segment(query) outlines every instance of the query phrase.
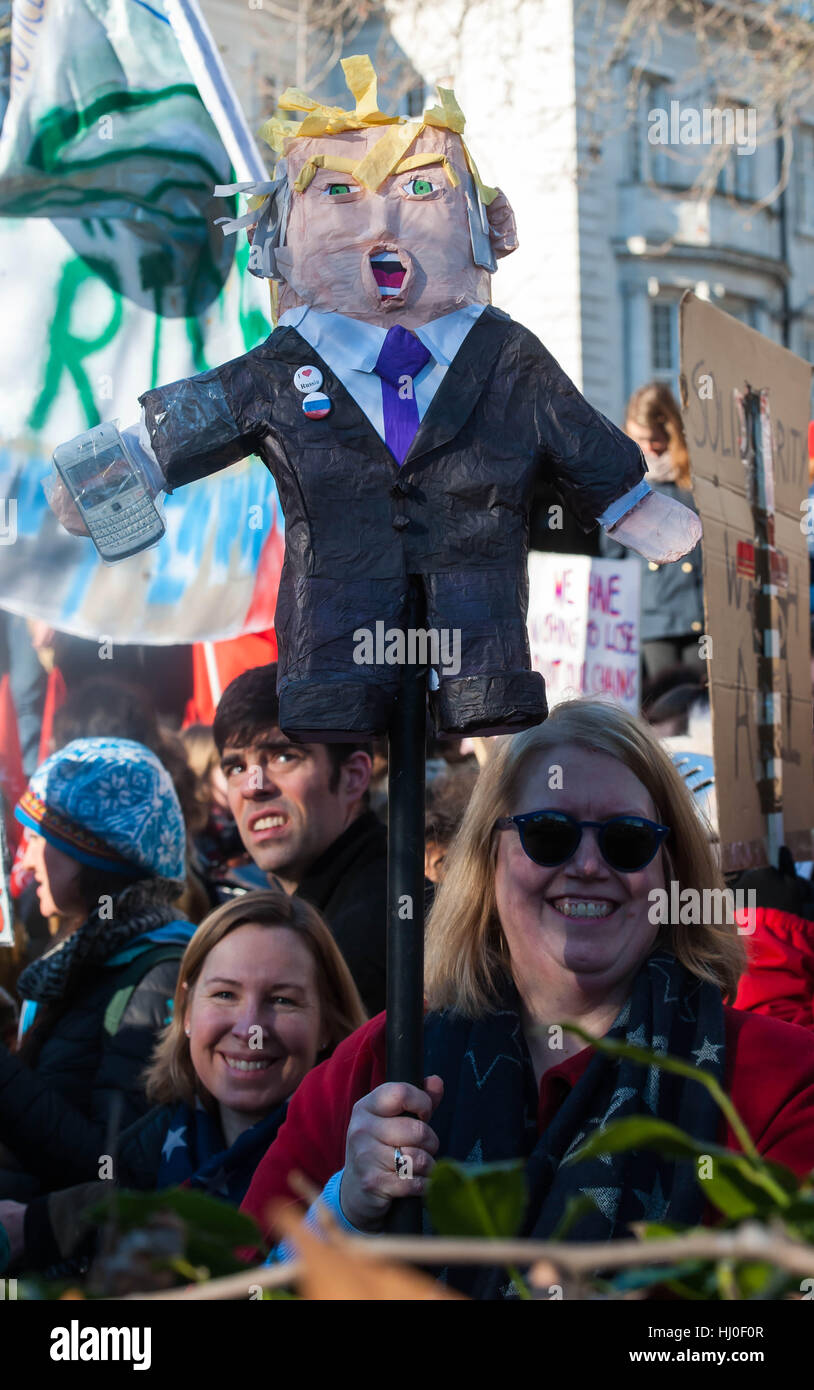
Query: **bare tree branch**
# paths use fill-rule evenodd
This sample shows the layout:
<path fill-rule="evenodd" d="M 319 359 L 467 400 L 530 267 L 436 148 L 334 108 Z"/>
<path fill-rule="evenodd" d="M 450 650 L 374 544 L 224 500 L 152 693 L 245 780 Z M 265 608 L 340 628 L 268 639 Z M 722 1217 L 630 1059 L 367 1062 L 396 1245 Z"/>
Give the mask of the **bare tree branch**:
<path fill-rule="evenodd" d="M 507 1240 L 419 1237 L 345 1237 L 332 1233 L 331 1241 L 351 1256 L 360 1255 L 367 1259 L 431 1265 L 518 1265 L 525 1268 L 541 1260 L 570 1276 L 591 1275 L 594 1271 L 679 1264 L 684 1261 L 766 1262 L 793 1275 L 814 1278 L 814 1248 L 751 1221 L 734 1230 L 721 1232 L 712 1231 L 647 1241 L 634 1239 L 588 1244 L 515 1239 Z M 250 1287 L 274 1288 L 296 1284 L 300 1268 L 298 1262 L 283 1265 L 262 1266 L 217 1280 L 180 1289 L 127 1295 L 128 1300 L 194 1301 L 246 1297 Z"/>

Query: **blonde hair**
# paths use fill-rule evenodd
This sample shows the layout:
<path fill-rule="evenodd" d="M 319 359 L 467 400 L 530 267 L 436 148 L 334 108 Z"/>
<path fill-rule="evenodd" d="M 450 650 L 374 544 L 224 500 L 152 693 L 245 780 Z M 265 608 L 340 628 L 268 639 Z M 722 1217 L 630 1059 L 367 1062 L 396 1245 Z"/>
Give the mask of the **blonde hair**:
<path fill-rule="evenodd" d="M 500 817 L 512 813 L 520 782 L 533 762 L 556 747 L 571 745 L 610 755 L 628 767 L 647 790 L 657 810 L 657 819 L 672 829 L 664 851 L 667 880 L 676 880 L 679 889 L 722 890 L 724 885 L 706 829 L 676 768 L 649 728 L 616 704 L 599 700 L 573 700 L 556 705 L 545 723 L 506 740 L 481 771 L 459 832 L 446 859 L 447 871 L 427 924 L 425 985 L 429 1009 L 453 1008 L 470 1017 L 479 1017 L 495 1008 L 510 970 L 508 950 L 496 909 L 495 877 L 498 837 L 494 823 Z M 734 996 L 746 956 L 735 925 L 673 925 L 662 927 L 660 940 L 694 976 L 718 985 L 723 995 Z"/>
<path fill-rule="evenodd" d="M 194 1071 L 184 1019 L 205 962 L 212 949 L 230 933 L 244 926 L 283 928 L 296 932 L 308 949 L 314 962 L 322 1025 L 327 1041 L 324 1056 L 328 1056 L 338 1044 L 366 1020 L 366 1014 L 348 967 L 325 922 L 312 905 L 277 888 L 251 892 L 218 907 L 204 919 L 187 945 L 179 969 L 171 1020 L 162 1033 L 144 1076 L 147 1099 L 154 1104 L 185 1102 L 193 1106 L 197 1097 L 210 1109 L 215 1102 Z"/>
<path fill-rule="evenodd" d="M 685 490 L 691 487 L 690 462 L 680 409 L 672 392 L 666 384 L 659 382 L 650 382 L 634 391 L 627 404 L 625 415 L 625 424 L 629 420 L 651 431 L 655 428 L 661 428 L 668 438 L 670 457 L 676 469 L 676 484 Z"/>

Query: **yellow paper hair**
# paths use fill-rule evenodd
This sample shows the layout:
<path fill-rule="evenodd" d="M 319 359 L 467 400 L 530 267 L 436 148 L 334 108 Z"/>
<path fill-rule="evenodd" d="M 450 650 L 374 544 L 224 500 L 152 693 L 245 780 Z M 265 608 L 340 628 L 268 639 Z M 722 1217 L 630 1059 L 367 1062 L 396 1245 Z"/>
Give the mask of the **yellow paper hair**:
<path fill-rule="evenodd" d="M 282 155 L 286 140 L 293 138 L 317 138 L 380 125 L 392 126 L 351 171 L 359 182 L 375 192 L 403 160 L 406 151 L 425 127 L 445 129 L 462 136 L 466 120 L 452 89 L 437 87 L 439 104 L 425 111 L 422 117 L 415 119 L 387 115 L 379 109 L 376 71 L 368 55 L 356 55 L 342 60 L 346 83 L 355 101 L 353 110 L 322 104 L 298 89 L 288 88 L 280 97 L 279 110 L 304 112 L 302 121 L 287 120 L 277 113 L 260 128 L 259 135 L 278 155 Z M 498 191 L 482 183 L 475 164 L 462 138 L 461 142 L 468 167 L 484 204 L 490 204 Z M 296 191 L 303 191 L 311 181 L 318 165 L 316 158 L 305 165 L 295 185 Z M 458 181 L 446 162 L 443 166 L 452 184 Z"/>
<path fill-rule="evenodd" d="M 293 186 L 294 191 L 301 192 L 305 191 L 312 181 L 318 168 L 326 168 L 332 171 L 354 175 L 360 161 L 336 156 L 319 154 L 312 156 L 304 163 Z"/>

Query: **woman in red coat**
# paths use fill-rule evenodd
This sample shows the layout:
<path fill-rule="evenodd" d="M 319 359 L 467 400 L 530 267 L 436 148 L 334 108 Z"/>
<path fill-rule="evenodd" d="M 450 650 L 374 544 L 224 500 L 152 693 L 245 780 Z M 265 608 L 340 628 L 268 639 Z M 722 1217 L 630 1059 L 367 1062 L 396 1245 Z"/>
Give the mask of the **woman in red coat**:
<path fill-rule="evenodd" d="M 794 1023 L 814 1032 L 814 903 L 811 880 L 798 874 L 789 851 L 784 847 L 780 852 L 778 868 L 771 867 L 745 871 L 736 880 L 737 889 L 744 894 L 754 893 L 756 908 L 739 909 L 736 919 L 746 927 L 747 966 L 739 984 L 735 1005 L 739 1008 Z"/>
<path fill-rule="evenodd" d="M 584 1240 L 614 1238 L 642 1219 L 694 1224 L 704 1218 L 705 1198 L 693 1164 L 645 1151 L 571 1161 L 587 1137 L 611 1121 L 642 1113 L 680 1126 L 703 1144 L 738 1145 L 706 1089 L 693 1081 L 599 1053 L 559 1026 L 570 1021 L 591 1032 L 683 1058 L 717 1077 L 729 1092 L 761 1154 L 803 1173 L 814 1167 L 814 1037 L 798 1027 L 731 1008 L 745 956 L 734 923 L 664 921 L 664 903 L 723 887 L 702 825 L 679 774 L 649 730 L 616 705 L 576 700 L 556 707 L 546 723 L 504 742 L 479 778 L 427 927 L 425 1088 L 385 1082 L 383 1015 L 351 1035 L 299 1088 L 280 1133 L 256 1172 L 243 1206 L 267 1226 L 271 1199 L 293 1196 L 287 1177 L 300 1171 L 317 1187 L 341 1224 L 371 1234 L 380 1229 L 394 1199 L 422 1193 L 435 1161 L 442 1156 L 472 1163 L 524 1158 L 529 1196 L 523 1234 L 544 1239 L 555 1229 L 571 1199 L 584 1193 L 593 1205 L 568 1236 Z M 479 1275 L 466 1285 L 478 1298 L 500 1294 L 496 1276 Z"/>

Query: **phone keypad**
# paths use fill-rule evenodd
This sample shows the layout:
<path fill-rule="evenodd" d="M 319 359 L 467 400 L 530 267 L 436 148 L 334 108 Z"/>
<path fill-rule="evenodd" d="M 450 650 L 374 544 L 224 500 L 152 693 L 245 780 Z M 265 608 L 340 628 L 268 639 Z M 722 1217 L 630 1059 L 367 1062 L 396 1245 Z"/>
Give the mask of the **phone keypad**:
<path fill-rule="evenodd" d="M 155 531 L 159 520 L 154 505 L 146 495 L 137 500 L 126 504 L 120 515 L 113 520 L 105 507 L 105 516 L 89 518 L 94 541 L 101 546 L 120 549 L 127 548 L 129 542 L 136 540 L 142 534 L 147 534 Z"/>

